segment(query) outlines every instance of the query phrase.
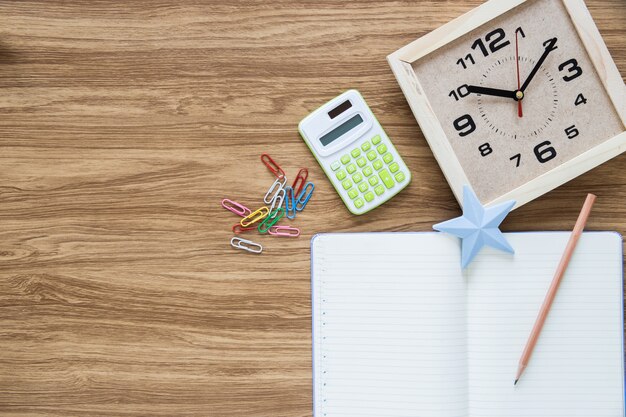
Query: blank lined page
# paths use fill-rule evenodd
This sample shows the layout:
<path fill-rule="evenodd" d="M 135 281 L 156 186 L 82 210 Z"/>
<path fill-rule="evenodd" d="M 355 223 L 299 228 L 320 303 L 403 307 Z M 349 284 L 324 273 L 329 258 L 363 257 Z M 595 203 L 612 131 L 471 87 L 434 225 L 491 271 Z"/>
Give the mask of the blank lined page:
<path fill-rule="evenodd" d="M 460 267 L 458 242 L 435 233 L 361 233 L 357 234 L 320 234 L 312 242 L 313 335 L 314 363 L 314 408 L 316 417 L 376 416 L 397 417 L 458 417 L 467 415 L 466 308 L 466 290 Z"/>
<path fill-rule="evenodd" d="M 478 417 L 507 416 L 573 417 L 578 416 L 609 417 L 624 416 L 622 297 L 622 243 L 619 235 L 608 232 L 589 232 L 582 235 L 561 284 L 528 366 L 517 385 L 513 385 L 519 359 L 570 235 L 567 231 L 566 232 L 508 233 L 506 237 L 515 250 L 515 256 L 488 249 L 481 253 L 465 272 L 468 289 L 468 354 L 470 415 Z"/>

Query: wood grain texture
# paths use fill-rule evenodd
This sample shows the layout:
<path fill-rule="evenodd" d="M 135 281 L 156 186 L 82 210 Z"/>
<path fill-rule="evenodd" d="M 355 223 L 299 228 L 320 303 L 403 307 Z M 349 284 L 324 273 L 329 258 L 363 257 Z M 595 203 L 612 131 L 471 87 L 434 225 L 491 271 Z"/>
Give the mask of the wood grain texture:
<path fill-rule="evenodd" d="M 481 3 L 477 0 L 360 2 L 348 3 L 336 0 L 255 2 L 151 1 L 116 2 L 100 1 L 0 1 L 0 394 L 0 414 L 7 416 L 172 416 L 311 416 L 309 239 L 315 233 L 327 231 L 426 231 L 435 223 L 458 215 L 460 211 L 385 60 L 389 53 Z M 359 89 L 411 169 L 414 181 L 400 195 L 372 213 L 360 217 L 350 216 L 297 133 L 297 122 L 324 102 L 347 88 Z M 503 224 L 505 230 L 570 230 L 587 192 L 599 196 L 587 229 L 626 232 L 626 155 L 622 155 L 514 212 Z M 258 156 L 268 151 L 293 178 L 299 167 L 306 166 L 317 188 L 310 204 L 294 223 L 304 230 L 300 239 L 257 238 L 266 248 L 260 256 L 238 252 L 229 247 L 230 227 L 238 220 L 219 206 L 225 196 L 255 207 L 272 180 Z M 626 4 L 621 0 L 588 0 L 588 6 L 622 74 L 626 69 Z"/>

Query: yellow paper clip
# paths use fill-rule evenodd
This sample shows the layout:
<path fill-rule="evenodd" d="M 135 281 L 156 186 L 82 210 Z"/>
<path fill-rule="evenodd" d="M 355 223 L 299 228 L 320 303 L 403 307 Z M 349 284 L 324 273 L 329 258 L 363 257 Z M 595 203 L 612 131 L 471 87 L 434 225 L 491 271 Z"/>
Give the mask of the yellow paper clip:
<path fill-rule="evenodd" d="M 247 227 L 259 221 L 268 216 L 270 210 L 265 206 L 263 206 L 258 209 L 242 219 L 241 219 L 240 223 L 242 227 Z"/>

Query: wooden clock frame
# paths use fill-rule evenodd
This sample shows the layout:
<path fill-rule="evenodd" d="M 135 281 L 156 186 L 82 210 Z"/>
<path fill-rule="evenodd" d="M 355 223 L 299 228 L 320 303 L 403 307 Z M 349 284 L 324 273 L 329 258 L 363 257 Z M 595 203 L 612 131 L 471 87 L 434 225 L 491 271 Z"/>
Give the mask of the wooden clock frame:
<path fill-rule="evenodd" d="M 387 57 L 390 66 L 430 147 L 450 186 L 458 202 L 462 206 L 462 185 L 470 183 L 442 127 L 431 106 L 412 65 L 417 60 L 516 7 L 528 1 L 543 1 L 541 0 L 490 0 L 398 50 Z M 567 12 L 622 123 L 622 132 L 589 150 L 491 201 L 482 201 L 483 204 L 497 203 L 508 200 L 515 200 L 517 208 L 622 153 L 626 151 L 626 87 L 618 70 L 583 0 L 561 0 Z"/>

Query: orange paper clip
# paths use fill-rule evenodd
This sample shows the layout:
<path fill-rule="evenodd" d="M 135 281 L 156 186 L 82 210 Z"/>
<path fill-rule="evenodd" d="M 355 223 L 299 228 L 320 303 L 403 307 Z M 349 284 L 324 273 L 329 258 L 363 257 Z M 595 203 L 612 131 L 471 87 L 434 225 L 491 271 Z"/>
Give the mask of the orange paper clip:
<path fill-rule="evenodd" d="M 263 206 L 258 209 L 242 219 L 240 222 L 241 226 L 245 228 L 263 219 L 269 215 L 269 209 L 265 206 Z"/>
<path fill-rule="evenodd" d="M 236 202 L 229 199 L 223 199 L 221 203 L 222 206 L 226 209 L 242 217 L 244 217 L 250 214 L 251 210 L 241 204 Z"/>
<path fill-rule="evenodd" d="M 300 234 L 300 229 L 290 226 L 276 226 L 276 225 L 270 227 L 269 232 L 270 235 L 278 236 L 293 237 L 298 237 Z"/>
<path fill-rule="evenodd" d="M 298 173 L 294 181 L 292 186 L 294 194 L 295 195 L 299 195 L 308 177 L 308 169 L 306 168 L 301 168 Z"/>
<path fill-rule="evenodd" d="M 277 178 L 281 178 L 286 177 L 285 173 L 282 169 L 267 153 L 263 153 L 261 156 L 262 161 L 266 166 Z"/>

